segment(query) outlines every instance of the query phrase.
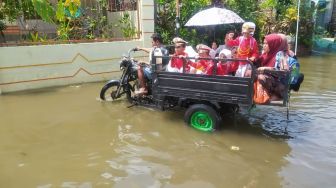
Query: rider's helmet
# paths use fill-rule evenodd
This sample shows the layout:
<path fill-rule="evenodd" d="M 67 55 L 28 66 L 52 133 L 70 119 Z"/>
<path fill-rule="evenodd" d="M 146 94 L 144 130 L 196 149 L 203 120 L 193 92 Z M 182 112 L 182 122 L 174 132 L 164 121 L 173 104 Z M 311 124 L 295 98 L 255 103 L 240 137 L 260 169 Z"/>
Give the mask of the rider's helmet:
<path fill-rule="evenodd" d="M 248 33 L 252 35 L 254 34 L 256 26 L 255 23 L 251 22 L 245 22 L 242 26 L 242 33 Z"/>

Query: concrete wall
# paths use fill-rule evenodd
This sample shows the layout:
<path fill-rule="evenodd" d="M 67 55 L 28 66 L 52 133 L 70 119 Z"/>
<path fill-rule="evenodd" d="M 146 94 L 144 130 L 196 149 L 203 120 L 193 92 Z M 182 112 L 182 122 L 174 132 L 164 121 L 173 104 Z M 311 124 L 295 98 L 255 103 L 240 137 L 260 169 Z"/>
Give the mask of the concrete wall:
<path fill-rule="evenodd" d="M 153 0 L 144 0 L 140 2 L 140 20 L 141 35 L 139 39 L 130 41 L 122 41 L 95 43 L 67 44 L 53 45 L 26 46 L 10 47 L 0 47 L 0 92 L 5 93 L 9 92 L 40 88 L 73 84 L 86 82 L 103 81 L 119 75 L 119 63 L 121 55 L 126 52 L 130 48 L 138 46 L 150 47 L 151 43 L 151 36 L 154 31 L 154 4 Z M 144 54 L 136 54 L 140 58 L 146 59 L 148 55 Z"/>

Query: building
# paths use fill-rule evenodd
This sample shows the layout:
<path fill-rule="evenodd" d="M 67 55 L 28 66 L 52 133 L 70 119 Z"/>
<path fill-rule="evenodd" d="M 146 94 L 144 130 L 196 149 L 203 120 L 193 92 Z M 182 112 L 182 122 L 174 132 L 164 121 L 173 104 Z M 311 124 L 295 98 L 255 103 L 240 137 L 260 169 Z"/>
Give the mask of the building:
<path fill-rule="evenodd" d="M 331 29 L 333 30 L 331 30 L 334 34 L 335 39 L 336 37 L 336 0 L 334 0 L 333 3 L 332 13 L 331 20 Z"/>
<path fill-rule="evenodd" d="M 316 14 L 315 27 L 316 29 L 320 29 L 322 28 L 329 32 L 331 34 L 335 35 L 336 23 L 336 5 L 335 0 L 315 0 L 311 2 L 314 2 L 316 5 Z"/>

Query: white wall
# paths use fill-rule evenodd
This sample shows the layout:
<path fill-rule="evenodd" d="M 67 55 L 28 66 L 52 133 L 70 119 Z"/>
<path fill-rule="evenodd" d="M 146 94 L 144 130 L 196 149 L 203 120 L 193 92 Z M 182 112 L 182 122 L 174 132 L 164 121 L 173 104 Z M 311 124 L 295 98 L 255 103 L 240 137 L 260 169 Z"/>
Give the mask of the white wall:
<path fill-rule="evenodd" d="M 16 91 L 40 88 L 73 84 L 78 83 L 99 81 L 106 80 L 119 75 L 119 63 L 121 55 L 126 52 L 130 48 L 138 46 L 150 47 L 151 43 L 151 36 L 154 31 L 154 4 L 153 0 L 140 1 L 140 24 L 141 35 L 139 39 L 130 41 L 123 41 L 92 43 L 68 44 L 29 46 L 5 47 L 0 47 L 0 92 L 4 93 Z M 147 59 L 147 54 L 137 54 L 143 58 Z"/>

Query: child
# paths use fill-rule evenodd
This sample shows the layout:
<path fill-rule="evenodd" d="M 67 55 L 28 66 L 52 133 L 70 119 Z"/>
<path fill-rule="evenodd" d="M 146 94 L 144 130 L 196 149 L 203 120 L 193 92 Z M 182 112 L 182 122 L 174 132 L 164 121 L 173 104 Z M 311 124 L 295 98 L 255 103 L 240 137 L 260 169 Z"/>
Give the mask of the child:
<path fill-rule="evenodd" d="M 217 75 L 229 75 L 231 71 L 231 66 L 232 62 L 226 61 L 222 62 L 217 63 Z M 222 59 L 231 59 L 232 57 L 231 51 L 227 49 L 223 49 L 219 54 L 219 58 Z"/>
<path fill-rule="evenodd" d="M 210 66 L 214 66 L 212 65 L 214 64 L 212 60 L 203 59 L 199 59 L 194 63 L 191 64 L 190 73 L 203 74 L 212 74 L 210 71 L 208 72 Z M 211 58 L 210 54 L 211 48 L 203 44 L 200 44 L 196 46 L 196 48 L 198 52 L 198 57 L 201 58 Z"/>
<path fill-rule="evenodd" d="M 188 55 L 185 51 L 186 46 L 187 42 L 182 39 L 178 37 L 173 38 L 173 42 L 175 46 L 175 52 L 172 58 L 169 62 L 167 66 L 167 71 L 170 72 L 176 72 L 183 73 L 183 64 L 185 63 L 185 70 L 184 72 L 189 72 L 189 60 L 184 59 L 184 57 L 188 57 Z"/>
<path fill-rule="evenodd" d="M 238 37 L 239 38 L 234 39 L 229 35 L 226 36 L 226 44 L 231 47 L 236 46 L 238 46 L 237 51 L 237 58 L 240 59 L 245 59 L 254 62 L 258 57 L 259 56 L 258 51 L 259 51 L 257 42 L 256 41 L 253 37 L 253 36 L 255 29 L 255 24 L 251 22 L 245 22 L 242 27 L 242 36 Z M 240 61 L 242 62 L 237 62 L 233 63 L 233 70 L 236 71 L 236 76 L 243 77 L 247 77 L 251 76 L 251 65 L 244 61 Z"/>

